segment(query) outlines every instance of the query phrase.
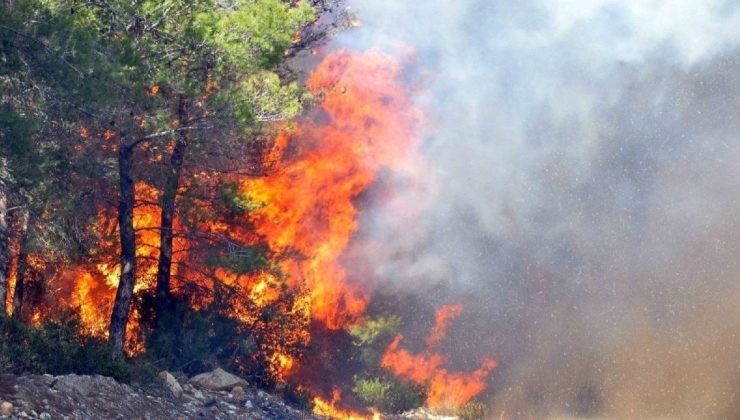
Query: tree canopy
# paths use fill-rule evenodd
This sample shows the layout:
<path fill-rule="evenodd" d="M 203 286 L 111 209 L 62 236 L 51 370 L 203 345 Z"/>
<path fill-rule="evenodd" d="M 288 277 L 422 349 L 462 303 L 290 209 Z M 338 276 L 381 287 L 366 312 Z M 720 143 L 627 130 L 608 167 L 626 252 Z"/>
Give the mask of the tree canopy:
<path fill-rule="evenodd" d="M 140 283 L 142 258 L 136 253 L 141 241 L 134 219 L 136 206 L 155 205 L 161 212 L 157 245 L 156 306 L 158 312 L 171 308 L 172 292 L 173 241 L 179 236 L 194 235 L 200 230 L 206 260 L 234 264 L 233 259 L 218 257 L 224 247 L 238 247 L 249 254 L 255 270 L 262 269 L 259 241 L 240 244 L 238 240 L 204 231 L 195 214 L 213 213 L 214 205 L 203 205 L 204 194 L 212 200 L 225 193 L 232 202 L 239 200 L 237 191 L 228 189 L 228 179 L 199 179 L 202 173 L 235 170 L 235 158 L 252 150 L 275 123 L 298 115 L 309 96 L 292 80 L 287 80 L 275 70 L 303 28 L 315 19 L 314 7 L 304 1 L 258 0 L 215 1 L 211 0 L 129 1 L 13 0 L 3 3 L 0 18 L 0 93 L 2 104 L 0 122 L 0 224 L 0 301 L 5 302 L 10 278 L 21 279 L 28 277 L 10 270 L 18 270 L 18 255 L 33 253 L 54 255 L 62 261 L 100 258 L 100 242 L 112 233 L 119 247 L 116 258 L 120 273 L 108 337 L 116 354 L 122 354 L 135 286 Z M 114 215 L 115 225 L 101 226 L 100 215 Z M 141 199 L 142 184 L 158 191 L 151 197 Z M 51 260 L 30 263 L 32 269 L 44 270 Z"/>

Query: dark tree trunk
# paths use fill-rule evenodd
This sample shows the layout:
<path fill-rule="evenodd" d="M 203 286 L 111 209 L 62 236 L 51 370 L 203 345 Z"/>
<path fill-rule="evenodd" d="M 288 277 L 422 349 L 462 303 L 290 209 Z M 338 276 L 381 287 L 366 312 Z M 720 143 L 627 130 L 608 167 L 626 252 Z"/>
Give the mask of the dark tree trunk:
<path fill-rule="evenodd" d="M 25 210 L 21 216 L 19 250 L 16 271 L 16 279 L 14 288 L 12 318 L 22 319 L 22 310 L 24 291 L 25 280 L 28 264 L 29 230 L 28 228 L 30 223 L 28 210 Z"/>
<path fill-rule="evenodd" d="M 161 214 L 160 247 L 156 285 L 155 322 L 171 309 L 172 300 L 171 293 L 171 276 L 173 245 L 173 222 L 175 215 L 177 189 L 178 191 L 182 165 L 187 142 L 185 131 L 181 131 L 174 148 L 170 160 L 170 166 L 161 199 Z M 181 97 L 178 111 L 179 127 L 185 127 L 188 123 L 188 119 L 185 101 Z"/>
<path fill-rule="evenodd" d="M 118 220 L 120 233 L 121 251 L 120 257 L 121 269 L 121 275 L 114 303 L 109 330 L 109 340 L 115 357 L 122 355 L 125 339 L 125 335 L 134 288 L 136 271 L 136 240 L 133 219 L 133 212 L 135 200 L 135 188 L 132 176 L 133 148 L 122 141 L 119 148 L 119 177 L 120 199 L 118 207 Z"/>
<path fill-rule="evenodd" d="M 1 309 L 0 314 L 7 315 L 7 310 L 6 306 L 8 287 L 8 277 L 10 262 L 10 255 L 9 232 L 7 220 L 7 194 L 5 182 L 7 175 L 7 162 L 5 158 L 0 158 L 0 306 Z"/>

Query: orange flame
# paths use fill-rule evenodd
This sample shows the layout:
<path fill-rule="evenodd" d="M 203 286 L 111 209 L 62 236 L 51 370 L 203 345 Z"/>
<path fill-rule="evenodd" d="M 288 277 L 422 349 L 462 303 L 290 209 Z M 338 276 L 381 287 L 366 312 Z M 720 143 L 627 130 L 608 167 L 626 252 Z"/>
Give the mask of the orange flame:
<path fill-rule="evenodd" d="M 297 251 L 302 257 L 284 263 L 283 269 L 290 274 L 293 281 L 304 281 L 310 291 L 312 318 L 335 330 L 357 321 L 364 312 L 368 299 L 366 289 L 349 281 L 339 259 L 358 227 L 356 219 L 358 211 L 353 202 L 374 181 L 376 172 L 383 167 L 401 171 L 408 150 L 418 139 L 419 114 L 410 102 L 408 90 L 399 83 L 400 62 L 378 51 L 355 55 L 345 51 L 339 51 L 329 55 L 308 79 L 307 86 L 317 96 L 323 98 L 320 108 L 313 111 L 298 128 L 277 138 L 275 150 L 269 158 L 283 163 L 276 174 L 263 178 L 243 181 L 242 189 L 252 202 L 265 205 L 250 213 L 257 232 L 266 238 L 272 250 L 279 254 Z"/>
<path fill-rule="evenodd" d="M 116 288 L 120 278 L 120 268 L 115 258 L 90 265 L 80 265 L 69 271 L 63 271 L 57 274 L 56 283 L 63 285 L 71 285 L 69 303 L 72 308 L 78 308 L 82 323 L 87 333 L 104 338 L 108 336 L 108 324 Z M 140 261 L 135 291 L 153 287 L 156 277 L 156 265 L 154 261 L 158 258 L 160 241 L 158 227 L 160 223 L 159 206 L 155 204 L 158 199 L 159 192 L 151 186 L 139 181 L 136 186 L 136 200 L 141 203 L 134 208 L 134 226 L 137 231 L 137 240 L 136 257 Z M 140 328 L 138 320 L 139 314 L 135 310 L 130 316 L 130 320 L 127 330 L 126 351 L 132 355 L 144 351 L 143 343 L 138 341 L 137 332 Z M 96 230 L 103 231 L 107 229 L 106 225 L 116 218 L 102 210 L 99 216 L 99 226 L 94 226 Z M 118 249 L 117 238 L 104 240 L 100 249 Z M 173 266 L 173 273 L 176 273 L 176 266 Z"/>
<path fill-rule="evenodd" d="M 390 370 L 399 377 L 408 379 L 418 384 L 427 384 L 429 388 L 427 400 L 427 406 L 435 408 L 452 408 L 461 406 L 487 388 L 486 378 L 497 365 L 497 361 L 490 359 L 483 360 L 480 368 L 470 373 L 460 372 L 451 372 L 441 366 L 447 362 L 447 358 L 434 350 L 444 337 L 448 323 L 462 312 L 462 304 L 444 306 L 436 312 L 435 325 L 426 341 L 429 347 L 425 352 L 415 355 L 404 349 L 399 348 L 400 343 L 403 339 L 403 335 L 398 335 L 388 347 L 381 361 L 381 365 Z"/>
<path fill-rule="evenodd" d="M 314 405 L 313 413 L 317 415 L 324 416 L 337 420 L 381 420 L 381 415 L 377 412 L 373 412 L 372 415 L 366 415 L 356 412 L 347 410 L 343 410 L 336 407 L 341 399 L 341 390 L 335 387 L 332 393 L 332 398 L 331 402 L 325 400 L 319 397 L 315 397 L 313 401 Z"/>
<path fill-rule="evenodd" d="M 427 346 L 430 347 L 436 347 L 442 340 L 446 334 L 447 327 L 450 321 L 459 316 L 463 309 L 463 304 L 457 304 L 455 305 L 448 305 L 441 308 L 435 313 L 435 323 L 433 328 L 426 340 Z"/>

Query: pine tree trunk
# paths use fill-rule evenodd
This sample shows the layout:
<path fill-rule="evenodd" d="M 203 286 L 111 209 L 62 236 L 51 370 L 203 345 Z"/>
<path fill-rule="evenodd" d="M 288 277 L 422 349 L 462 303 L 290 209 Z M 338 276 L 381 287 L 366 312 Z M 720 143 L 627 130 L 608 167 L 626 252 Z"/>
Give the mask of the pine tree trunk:
<path fill-rule="evenodd" d="M 112 347 L 114 357 L 122 356 L 125 339 L 125 335 L 134 288 L 136 271 L 136 260 L 135 256 L 136 242 L 133 220 L 133 212 L 135 200 L 135 188 L 132 176 L 133 149 L 122 142 L 119 149 L 119 177 L 120 199 L 118 207 L 118 219 L 120 235 L 121 249 L 120 259 L 121 265 L 121 271 L 120 280 L 114 302 L 109 329 L 109 341 Z"/>
<path fill-rule="evenodd" d="M 159 255 L 156 288 L 155 320 L 158 321 L 171 307 L 172 300 L 171 293 L 171 276 L 173 245 L 173 223 L 176 205 L 176 198 L 187 140 L 185 131 L 181 131 L 174 148 L 170 160 L 170 167 L 162 195 L 161 204 L 160 254 Z M 180 98 L 178 115 L 180 127 L 184 127 L 189 123 L 184 99 Z"/>
<path fill-rule="evenodd" d="M 0 158 L 0 303 L 2 310 L 0 314 L 7 315 L 7 310 L 6 306 L 8 287 L 8 278 L 10 259 L 9 233 L 7 219 L 7 194 L 5 180 L 7 177 L 7 160 L 4 158 Z"/>
<path fill-rule="evenodd" d="M 28 264 L 27 262 L 28 258 L 29 232 L 28 228 L 30 223 L 28 210 L 24 210 L 21 217 L 19 249 L 16 271 L 16 279 L 14 288 L 12 316 L 16 319 L 22 319 L 22 310 L 24 291 L 25 280 Z"/>

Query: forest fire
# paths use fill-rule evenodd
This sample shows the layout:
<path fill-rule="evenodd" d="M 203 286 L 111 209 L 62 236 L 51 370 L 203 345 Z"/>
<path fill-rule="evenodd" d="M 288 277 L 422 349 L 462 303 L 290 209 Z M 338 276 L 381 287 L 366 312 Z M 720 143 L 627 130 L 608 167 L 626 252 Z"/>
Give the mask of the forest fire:
<path fill-rule="evenodd" d="M 349 0 L 99 1 L 22 0 L 0 5 L 0 284 L 0 375 L 12 379 L 0 394 L 0 411 L 8 417 L 44 412 L 53 418 L 172 417 L 388 419 L 405 418 L 739 418 L 740 352 L 740 269 L 739 168 L 740 156 L 740 3 L 732 2 L 555 1 L 531 2 Z M 69 410 L 63 376 L 96 391 Z M 52 405 L 46 375 L 52 375 L 60 398 Z M 201 378 L 228 379 L 223 386 L 209 386 Z"/>
<path fill-rule="evenodd" d="M 289 287 L 306 292 L 295 303 L 282 309 L 320 324 L 327 331 L 338 331 L 349 327 L 361 320 L 370 301 L 372 288 L 368 282 L 350 278 L 340 261 L 358 229 L 359 209 L 354 201 L 373 184 L 380 170 L 417 175 L 424 172 L 423 161 L 418 150 L 423 117 L 411 102 L 410 88 L 401 83 L 402 61 L 389 55 L 375 51 L 358 54 L 344 50 L 330 53 L 308 78 L 307 85 L 319 104 L 300 120 L 298 126 L 284 129 L 276 136 L 273 146 L 265 158 L 276 163 L 273 171 L 262 177 L 230 177 L 228 182 L 235 182 L 250 210 L 239 218 L 228 221 L 210 221 L 199 226 L 201 234 L 233 237 L 248 245 L 263 237 L 282 275 L 267 270 L 245 275 L 219 266 L 206 275 L 203 267 L 193 267 L 204 260 L 190 238 L 184 234 L 175 238 L 172 272 L 177 284 L 194 283 L 205 290 L 213 290 L 217 283 L 236 288 L 247 303 L 233 307 L 230 315 L 253 327 L 260 322 L 259 310 L 277 302 L 283 294 L 278 276 L 285 276 Z M 448 372 L 443 366 L 447 358 L 436 350 L 445 335 L 448 324 L 463 311 L 460 304 L 442 307 L 437 313 L 435 325 L 427 339 L 428 351 L 417 356 L 398 348 L 403 336 L 397 336 L 383 356 L 383 367 L 398 376 L 429 387 L 427 404 L 432 407 L 457 407 L 484 390 L 486 377 L 497 364 L 487 360 L 480 369 L 471 373 Z M 80 265 L 59 274 L 56 280 L 66 292 L 70 307 L 78 309 L 87 332 L 103 337 L 108 334 L 107 323 L 121 269 L 112 252 L 104 253 L 107 257 L 93 264 Z M 160 244 L 160 192 L 148 183 L 138 182 L 136 186 L 137 205 L 134 209 L 134 224 L 138 234 L 136 256 L 139 261 L 135 291 L 154 290 Z M 273 337 L 272 344 L 262 348 L 274 379 L 279 382 L 289 382 L 302 363 L 281 342 L 308 344 L 310 331 L 285 329 L 264 334 L 284 334 L 292 337 Z M 341 408 L 341 391 L 337 387 L 328 399 L 317 395 L 313 401 L 316 414 L 343 419 L 380 418 L 378 413 L 365 414 Z M 134 309 L 128 328 L 127 352 L 131 355 L 144 351 L 138 309 Z M 116 238 L 115 213 L 101 210 L 97 230 L 106 238 Z M 200 173 L 196 177 L 200 182 L 216 185 L 219 181 L 216 174 Z M 117 250 L 117 238 L 100 244 L 102 250 Z M 185 230 L 179 217 L 174 224 L 179 231 Z M 210 298 L 206 297 L 192 305 L 200 306 Z M 153 161 L 162 161 L 162 155 L 155 155 Z M 85 129 L 86 138 L 92 135 Z"/>

